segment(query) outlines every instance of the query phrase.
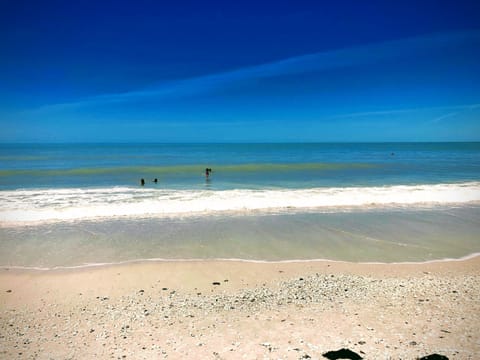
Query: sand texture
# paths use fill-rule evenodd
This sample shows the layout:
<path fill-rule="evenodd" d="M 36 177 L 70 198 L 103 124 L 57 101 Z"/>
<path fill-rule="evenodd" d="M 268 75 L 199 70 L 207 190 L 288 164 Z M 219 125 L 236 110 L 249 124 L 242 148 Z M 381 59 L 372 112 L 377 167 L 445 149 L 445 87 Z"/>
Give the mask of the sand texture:
<path fill-rule="evenodd" d="M 347 348 L 365 359 L 414 359 L 435 353 L 454 359 L 475 359 L 480 357 L 480 257 L 465 260 L 419 264 L 357 264 L 325 261 L 290 263 L 255 263 L 228 261 L 156 262 L 66 270 L 39 271 L 7 269 L 0 269 L 0 359 L 159 359 L 163 358 L 176 359 L 323 359 L 326 352 Z"/>

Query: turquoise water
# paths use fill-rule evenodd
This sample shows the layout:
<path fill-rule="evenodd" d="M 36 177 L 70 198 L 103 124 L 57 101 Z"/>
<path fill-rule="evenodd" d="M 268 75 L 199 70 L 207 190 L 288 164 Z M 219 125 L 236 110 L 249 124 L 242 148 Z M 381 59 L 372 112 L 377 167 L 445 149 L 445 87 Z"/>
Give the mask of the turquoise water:
<path fill-rule="evenodd" d="M 336 260 L 393 262 L 430 260 L 463 257 L 480 250 L 480 143 L 399 143 L 355 144 L 7 144 L 0 145 L 0 266 L 44 267 L 73 266 L 95 263 L 111 263 L 149 259 L 231 258 L 257 260 L 332 259 Z M 205 167 L 213 168 L 212 176 L 205 178 Z M 145 186 L 140 185 L 140 178 L 145 179 Z"/>
<path fill-rule="evenodd" d="M 26 144 L 0 145 L 0 190 L 8 189 L 117 186 L 136 186 L 143 176 L 151 186 L 151 180 L 158 177 L 158 186 L 176 189 L 197 189 L 205 186 L 204 169 L 209 166 L 214 172 L 209 184 L 214 189 L 256 188 L 271 187 L 302 188 L 317 187 L 390 185 L 395 184 L 425 184 L 478 181 L 480 172 L 480 143 L 434 143 L 308 144 L 69 144 Z"/>

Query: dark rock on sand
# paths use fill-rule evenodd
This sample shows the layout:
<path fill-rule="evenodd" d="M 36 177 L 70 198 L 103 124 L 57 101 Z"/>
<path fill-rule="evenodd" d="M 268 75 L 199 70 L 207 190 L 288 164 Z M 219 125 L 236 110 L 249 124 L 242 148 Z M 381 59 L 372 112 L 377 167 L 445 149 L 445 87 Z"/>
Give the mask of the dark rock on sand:
<path fill-rule="evenodd" d="M 217 286 L 222 284 L 219 282 L 213 282 L 212 284 Z"/>
<path fill-rule="evenodd" d="M 418 358 L 418 360 L 449 360 L 448 357 L 442 355 L 436 354 L 430 354 L 432 355 L 428 355 L 421 358 Z"/>
<path fill-rule="evenodd" d="M 360 360 L 364 359 L 361 356 L 354 352 L 348 349 L 344 348 L 336 351 L 330 351 L 326 353 L 322 354 L 322 356 L 328 359 L 332 360 L 341 359 Z"/>

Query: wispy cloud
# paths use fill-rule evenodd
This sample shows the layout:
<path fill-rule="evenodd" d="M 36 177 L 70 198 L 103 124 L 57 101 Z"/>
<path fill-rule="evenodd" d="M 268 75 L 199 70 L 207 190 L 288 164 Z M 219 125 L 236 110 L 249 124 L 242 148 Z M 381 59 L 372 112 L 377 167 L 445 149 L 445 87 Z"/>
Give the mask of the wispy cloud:
<path fill-rule="evenodd" d="M 466 104 L 449 106 L 431 107 L 424 107 L 401 109 L 393 109 L 377 111 L 359 112 L 350 113 L 342 114 L 335 115 L 330 118 L 335 119 L 347 119 L 351 118 L 372 117 L 377 117 L 385 116 L 408 113 L 428 112 L 435 111 L 449 111 L 448 113 L 437 117 L 429 122 L 438 122 L 444 119 L 455 116 L 465 111 L 470 111 L 475 109 L 480 108 L 480 103 L 476 103 L 472 104 Z"/>
<path fill-rule="evenodd" d="M 459 111 L 457 111 L 449 112 L 445 114 L 443 114 L 431 120 L 430 123 L 433 124 L 439 123 L 446 119 L 450 118 L 455 117 L 466 112 L 470 112 L 475 110 L 476 109 L 480 108 L 480 104 L 470 104 L 472 105 L 468 105 L 455 107 L 449 108 L 451 109 L 455 109 Z"/>
<path fill-rule="evenodd" d="M 430 121 L 430 123 L 438 123 L 445 119 L 453 117 L 458 115 L 461 112 L 452 112 L 440 116 Z"/>
<path fill-rule="evenodd" d="M 421 110 L 418 108 L 414 108 L 412 109 L 396 109 L 388 110 L 376 111 L 358 112 L 350 113 L 335 115 L 330 118 L 335 119 L 339 119 L 356 118 L 363 117 L 380 116 L 384 116 L 404 113 L 408 113 L 415 112 Z"/>
<path fill-rule="evenodd" d="M 401 56 L 416 54 L 429 54 L 432 50 L 447 47 L 461 43 L 480 43 L 480 31 L 467 31 L 418 37 L 359 46 L 293 57 L 269 63 L 237 69 L 230 71 L 161 83 L 153 87 L 122 93 L 111 93 L 62 104 L 52 104 L 41 107 L 36 111 L 58 110 L 113 103 L 125 103 L 151 99 L 161 100 L 171 98 L 178 98 L 211 92 L 242 82 L 256 79 L 323 71 L 336 68 L 359 66 L 374 63 Z M 410 110 L 398 110 L 404 112 Z M 372 115 L 367 113 L 363 115 Z"/>

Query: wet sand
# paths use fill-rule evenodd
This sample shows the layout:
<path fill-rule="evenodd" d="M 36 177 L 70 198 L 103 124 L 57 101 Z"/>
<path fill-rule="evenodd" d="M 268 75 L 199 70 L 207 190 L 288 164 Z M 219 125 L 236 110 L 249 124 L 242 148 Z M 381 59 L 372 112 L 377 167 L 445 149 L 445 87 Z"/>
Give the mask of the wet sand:
<path fill-rule="evenodd" d="M 451 359 L 476 359 L 480 350 L 480 256 L 460 261 L 447 261 L 417 264 L 359 264 L 327 261 L 264 263 L 233 261 L 203 261 L 147 262 L 110 266 L 44 271 L 9 269 L 0 269 L 0 359 L 79 359 L 88 358 L 123 359 L 190 358 L 231 359 L 246 358 L 279 359 L 324 358 L 321 354 L 346 347 L 366 359 L 414 359 L 434 353 L 441 354 Z"/>

